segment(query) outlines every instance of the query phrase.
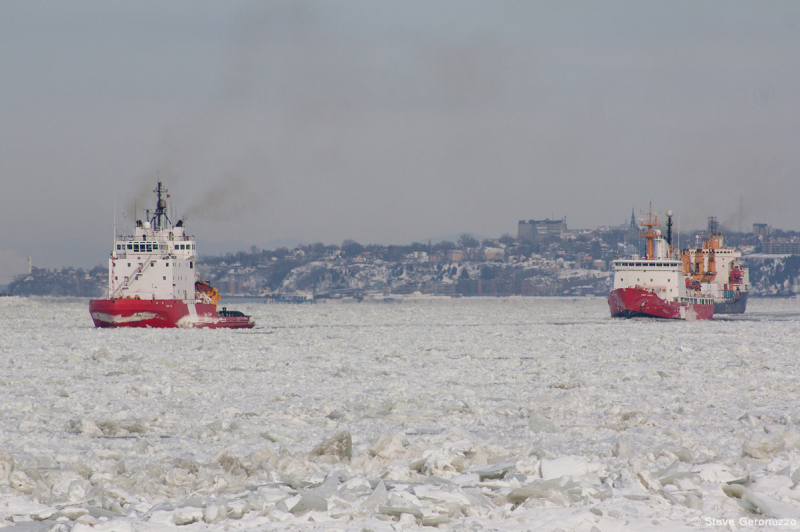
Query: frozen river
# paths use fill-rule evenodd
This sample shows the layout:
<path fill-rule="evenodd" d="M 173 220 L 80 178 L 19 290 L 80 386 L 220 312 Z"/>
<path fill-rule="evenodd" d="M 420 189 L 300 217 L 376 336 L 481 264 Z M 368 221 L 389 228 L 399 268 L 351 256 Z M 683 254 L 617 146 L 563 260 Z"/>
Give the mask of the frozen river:
<path fill-rule="evenodd" d="M 716 318 L 711 322 L 622 321 L 610 319 L 604 298 L 427 299 L 388 303 L 295 305 L 227 304 L 254 316 L 258 327 L 250 331 L 198 330 L 96 330 L 89 317 L 87 300 L 0 299 L 0 526 L 15 530 L 304 530 L 383 531 L 437 526 L 449 530 L 621 530 L 758 529 L 800 529 L 800 431 L 800 300 L 750 300 L 746 316 Z"/>

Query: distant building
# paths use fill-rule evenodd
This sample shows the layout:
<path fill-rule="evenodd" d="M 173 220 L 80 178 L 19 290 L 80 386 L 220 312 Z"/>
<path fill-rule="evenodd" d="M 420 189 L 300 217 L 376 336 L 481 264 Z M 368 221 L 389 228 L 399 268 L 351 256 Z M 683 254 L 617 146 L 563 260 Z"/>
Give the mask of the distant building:
<path fill-rule="evenodd" d="M 224 280 L 216 282 L 218 283 L 220 293 L 228 295 L 244 295 L 245 291 L 245 283 L 240 280 Z"/>
<path fill-rule="evenodd" d="M 760 223 L 753 223 L 753 234 L 757 237 L 761 237 L 765 240 L 770 238 L 772 228 L 768 224 Z"/>
<path fill-rule="evenodd" d="M 542 220 L 520 220 L 518 224 L 518 239 L 521 241 L 532 241 L 541 236 L 563 236 L 567 232 L 566 216 L 561 220 L 552 220 L 548 219 Z"/>
<path fill-rule="evenodd" d="M 512 295 L 516 292 L 513 280 L 507 279 L 494 279 L 490 280 L 476 279 L 462 279 L 457 282 L 456 289 L 456 293 L 466 296 L 505 296 Z"/>
<path fill-rule="evenodd" d="M 456 294 L 456 285 L 452 283 L 444 283 L 432 281 L 427 281 L 421 284 L 421 292 L 425 294 L 443 295 L 452 296 Z"/>
<path fill-rule="evenodd" d="M 535 227 L 531 221 L 520 220 L 518 224 L 518 241 L 531 241 L 535 239 L 536 233 Z"/>
<path fill-rule="evenodd" d="M 405 259 L 415 260 L 419 262 L 428 262 L 428 256 L 427 252 L 421 251 L 416 251 L 405 255 Z"/>
<path fill-rule="evenodd" d="M 505 250 L 501 248 L 495 247 L 483 247 L 483 259 L 489 261 L 502 261 L 505 257 Z"/>
<path fill-rule="evenodd" d="M 765 253 L 772 254 L 800 255 L 800 241 L 796 240 L 785 240 L 771 240 L 763 244 L 763 249 Z"/>
<path fill-rule="evenodd" d="M 534 284 L 533 279 L 523 279 L 521 283 L 520 292 L 522 295 L 535 296 L 557 296 L 560 290 L 560 285 L 556 283 L 542 284 Z"/>
<path fill-rule="evenodd" d="M 464 260 L 464 251 L 456 249 L 452 249 L 447 251 L 447 262 L 460 262 Z"/>

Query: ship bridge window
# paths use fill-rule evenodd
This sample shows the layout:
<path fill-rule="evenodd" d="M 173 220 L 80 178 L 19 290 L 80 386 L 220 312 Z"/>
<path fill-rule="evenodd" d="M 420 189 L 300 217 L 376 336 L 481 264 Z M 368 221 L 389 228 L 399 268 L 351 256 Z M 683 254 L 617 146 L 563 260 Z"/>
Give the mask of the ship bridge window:
<path fill-rule="evenodd" d="M 153 244 L 152 245 L 153 250 L 158 250 L 158 244 L 155 243 Z"/>
<path fill-rule="evenodd" d="M 146 247 L 146 251 L 148 252 L 152 252 L 152 246 L 151 244 L 147 244 Z"/>
<path fill-rule="evenodd" d="M 132 244 L 127 244 L 127 248 L 128 250 L 132 250 L 133 248 Z"/>

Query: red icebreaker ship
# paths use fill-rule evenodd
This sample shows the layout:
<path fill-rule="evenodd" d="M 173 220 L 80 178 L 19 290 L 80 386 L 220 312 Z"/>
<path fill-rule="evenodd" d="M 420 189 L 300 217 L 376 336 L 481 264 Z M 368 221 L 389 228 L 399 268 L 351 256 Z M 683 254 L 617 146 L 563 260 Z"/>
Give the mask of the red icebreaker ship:
<path fill-rule="evenodd" d="M 613 264 L 614 287 L 609 296 L 608 300 L 611 316 L 628 318 L 639 317 L 692 320 L 712 319 L 714 312 L 714 299 L 712 293 L 702 293 L 702 285 L 684 273 L 681 260 L 674 255 L 671 243 L 672 213 L 668 210 L 668 239 L 662 238 L 660 230 L 656 229 L 658 222 L 651 209 L 647 220 L 640 223 L 642 229 L 639 236 L 647 239 L 647 254 L 644 259 L 636 258 L 615 260 Z"/>
<path fill-rule="evenodd" d="M 238 311 L 217 310 L 219 295 L 207 282 L 196 281 L 196 245 L 193 237 L 186 234 L 182 221 L 172 224 L 166 214 L 166 191 L 160 182 L 154 191 L 157 195 L 157 204 L 154 216 L 148 221 L 137 220 L 133 236 L 115 237 L 115 245 L 109 260 L 109 282 L 107 298 L 90 301 L 90 313 L 96 327 L 143 327 L 166 328 L 182 327 L 215 328 L 254 328 L 254 320 Z"/>

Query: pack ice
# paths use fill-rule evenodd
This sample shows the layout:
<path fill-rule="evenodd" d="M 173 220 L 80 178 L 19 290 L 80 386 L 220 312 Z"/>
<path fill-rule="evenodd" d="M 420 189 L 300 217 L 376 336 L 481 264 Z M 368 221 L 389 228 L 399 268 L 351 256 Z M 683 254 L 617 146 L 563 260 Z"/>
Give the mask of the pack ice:
<path fill-rule="evenodd" d="M 260 326 L 248 331 L 94 329 L 84 300 L 0 298 L 0 523 L 0 527 L 17 531 L 300 530 L 381 531 L 418 529 L 544 531 L 684 530 L 688 527 L 767 528 L 800 520 L 800 457 L 798 453 L 800 318 L 796 300 L 751 300 L 747 315 L 705 322 L 623 321 L 608 319 L 606 300 L 593 298 L 407 299 L 400 301 L 286 306 L 242 303 Z"/>

